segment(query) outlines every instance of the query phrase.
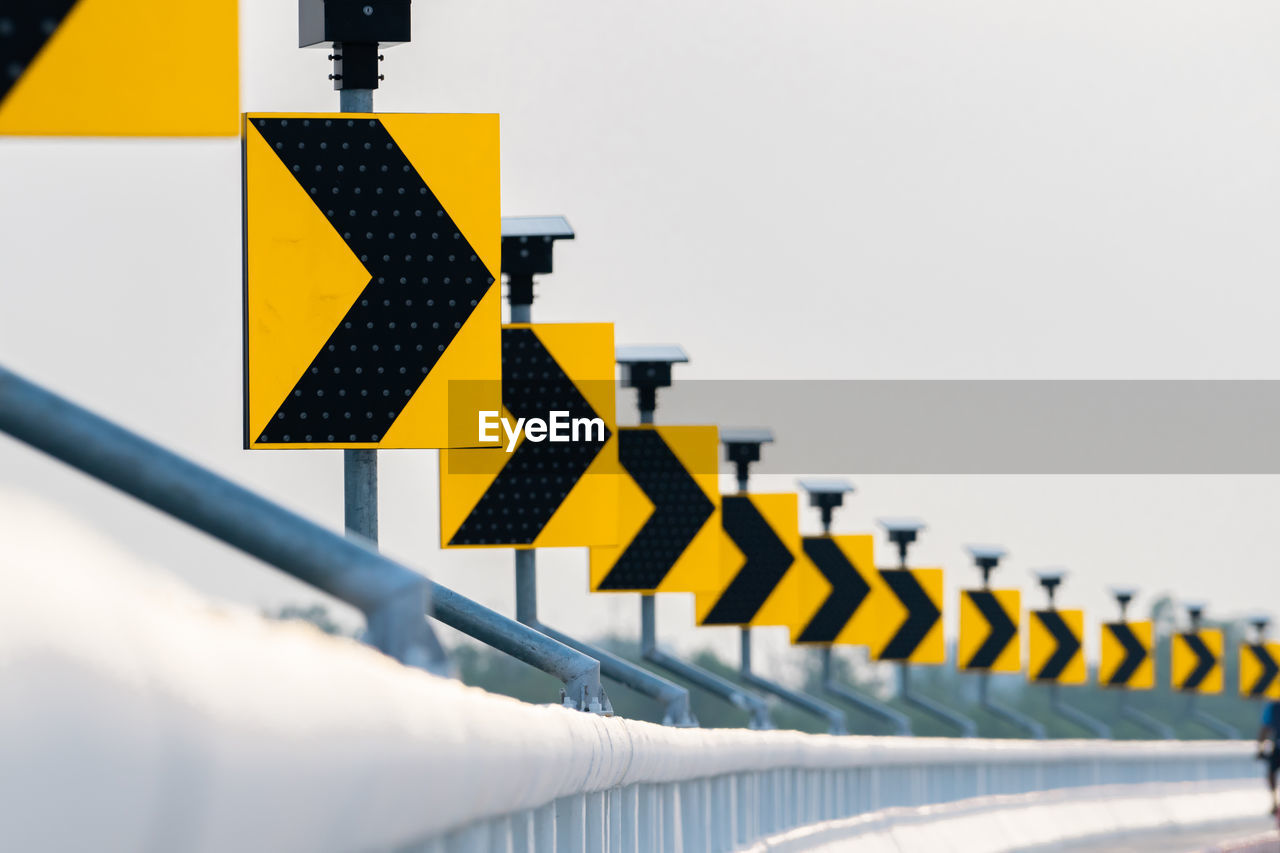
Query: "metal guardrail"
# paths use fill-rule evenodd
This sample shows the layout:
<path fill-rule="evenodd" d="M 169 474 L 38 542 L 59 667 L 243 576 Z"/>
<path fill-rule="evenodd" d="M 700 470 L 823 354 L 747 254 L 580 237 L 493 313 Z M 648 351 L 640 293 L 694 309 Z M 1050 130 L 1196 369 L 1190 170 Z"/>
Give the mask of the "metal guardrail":
<path fill-rule="evenodd" d="M 931 739 L 926 740 L 845 738 L 835 740 L 785 733 L 753 733 L 743 741 L 732 731 L 720 742 L 689 743 L 671 750 L 665 744 L 634 756 L 648 772 L 618 774 L 621 778 L 598 783 L 602 788 L 561 796 L 548 804 L 481 821 L 431 840 L 420 849 L 440 853 L 502 849 L 534 853 L 573 851 L 634 853 L 737 850 L 791 829 L 901 807 L 936 805 L 974 798 L 1104 786 L 1139 786 L 1155 783 L 1209 783 L 1219 780 L 1255 780 L 1256 768 L 1248 747 L 1238 743 L 1134 743 L 1083 741 L 999 741 Z M 772 739 L 779 735 L 790 742 L 780 751 Z M 613 766 L 606 757 L 603 775 Z M 754 762 L 759 769 L 739 769 Z"/>
<path fill-rule="evenodd" d="M 74 404 L 0 366 L 0 430 L 196 528 L 360 609 L 367 616 L 367 642 L 403 663 L 439 672 L 449 666 L 424 614 L 428 613 L 465 634 L 560 678 L 565 684 L 565 704 L 585 710 L 599 710 L 603 703 L 599 664 L 596 660 L 474 602 L 359 543 L 328 530 L 176 454 Z"/>
<path fill-rule="evenodd" d="M 146 570 L 99 566 L 90 553 L 50 569 L 18 557 L 0 573 L 0 698 L 0 736 L 0 787 L 6 794 L 0 849 L 134 849 L 324 851 L 363 849 L 410 851 L 723 851 L 741 848 L 795 827 L 907 806 L 947 803 L 987 796 L 1109 785 L 1244 780 L 1257 792 L 1260 815 L 1266 801 L 1251 743 L 1238 742 L 1114 741 L 1037 741 L 808 735 L 795 732 L 686 729 L 526 704 L 397 665 L 347 640 L 207 603 Z M 43 533 L 23 529 L 12 532 L 19 555 Z M 111 808 L 83 808 L 68 822 L 68 805 L 109 802 Z"/>

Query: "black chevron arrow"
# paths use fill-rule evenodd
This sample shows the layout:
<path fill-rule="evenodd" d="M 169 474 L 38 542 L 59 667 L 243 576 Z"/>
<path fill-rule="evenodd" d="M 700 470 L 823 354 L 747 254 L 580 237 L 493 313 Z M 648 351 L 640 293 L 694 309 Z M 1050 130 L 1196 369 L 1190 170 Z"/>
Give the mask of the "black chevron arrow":
<path fill-rule="evenodd" d="M 1246 647 L 1254 654 L 1259 664 L 1263 667 L 1263 671 L 1250 687 L 1247 694 L 1251 697 L 1263 696 L 1271 686 L 1273 682 L 1280 674 L 1280 664 L 1275 660 L 1266 646 L 1261 644 L 1251 644 Z"/>
<path fill-rule="evenodd" d="M 1053 637 L 1056 645 L 1054 653 L 1036 675 L 1036 681 L 1057 681 L 1082 646 L 1080 640 L 1056 611 L 1035 611 L 1034 614 Z"/>
<path fill-rule="evenodd" d="M 908 610 L 907 617 L 878 657 L 883 660 L 908 660 L 941 617 L 940 611 L 909 569 L 881 570 L 881 575 L 889 587 Z"/>
<path fill-rule="evenodd" d="M 965 667 L 971 669 L 990 669 L 1009 644 L 1017 638 L 1017 626 L 1010 618 L 994 593 L 986 589 L 966 592 L 989 626 L 989 632 L 983 643 L 972 656 Z"/>
<path fill-rule="evenodd" d="M 805 628 L 799 634 L 796 641 L 808 643 L 833 643 L 870 593 L 870 586 L 834 540 L 829 537 L 805 537 L 801 542 L 805 553 L 832 586 L 831 592 Z"/>
<path fill-rule="evenodd" d="M 369 272 L 371 278 L 257 439 L 259 443 L 328 442 L 378 442 L 389 428 L 471 314 L 494 280 L 470 244 L 380 121 L 375 119 L 253 118 L 252 124 Z"/>
<path fill-rule="evenodd" d="M 1148 655 L 1148 651 L 1135 634 L 1130 626 L 1125 623 L 1107 623 L 1103 626 L 1124 649 L 1125 656 L 1107 681 L 1108 686 L 1123 686 L 1127 685 Z"/>
<path fill-rule="evenodd" d="M 75 4 L 77 0 L 21 0 L 17 2 L 7 2 L 0 6 L 0 105 L 24 72 L 44 47 Z"/>
<path fill-rule="evenodd" d="M 1180 634 L 1197 659 L 1197 665 L 1179 688 L 1183 690 L 1194 690 L 1199 688 L 1204 680 L 1212 671 L 1217 663 L 1217 658 L 1209 649 L 1197 633 L 1191 632 Z"/>
<path fill-rule="evenodd" d="M 745 625 L 751 621 L 795 560 L 793 555 L 747 496 L 727 496 L 722 499 L 722 520 L 724 531 L 744 555 L 745 563 L 712 607 L 704 621 L 705 625 Z"/>
<path fill-rule="evenodd" d="M 714 505 L 655 429 L 626 429 L 619 432 L 619 459 L 622 466 L 654 505 L 653 512 L 600 583 L 600 590 L 648 590 L 658 586 L 714 512 Z"/>
<path fill-rule="evenodd" d="M 574 442 L 521 441 L 449 542 L 453 545 L 532 544 L 608 441 L 610 433 L 606 427 L 601 439 L 598 430 L 588 429 L 585 436 Z M 574 383 L 544 346 L 533 329 L 520 327 L 502 329 L 502 405 L 516 418 L 548 418 L 552 411 L 565 411 L 570 419 L 599 417 Z"/>

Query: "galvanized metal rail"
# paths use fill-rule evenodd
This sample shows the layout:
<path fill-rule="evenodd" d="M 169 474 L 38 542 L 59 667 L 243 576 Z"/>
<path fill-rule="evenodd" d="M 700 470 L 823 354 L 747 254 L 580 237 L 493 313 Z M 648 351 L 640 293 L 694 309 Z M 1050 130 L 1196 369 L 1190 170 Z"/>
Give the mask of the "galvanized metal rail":
<path fill-rule="evenodd" d="M 120 490 L 361 610 L 367 618 L 367 642 L 401 662 L 438 672 L 449 669 L 445 654 L 423 614 L 428 613 L 451 627 L 559 678 L 565 685 L 565 704 L 584 710 L 600 710 L 603 705 L 598 661 L 474 602 L 377 553 L 359 541 L 343 537 L 0 367 L 0 430 Z"/>

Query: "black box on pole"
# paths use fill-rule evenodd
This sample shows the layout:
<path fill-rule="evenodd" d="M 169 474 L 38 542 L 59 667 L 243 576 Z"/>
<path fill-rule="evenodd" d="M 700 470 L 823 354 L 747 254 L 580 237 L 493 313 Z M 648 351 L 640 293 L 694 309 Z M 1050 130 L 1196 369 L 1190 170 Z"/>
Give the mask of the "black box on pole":
<path fill-rule="evenodd" d="M 411 41 L 410 0 L 299 0 L 299 47 L 325 46 L 331 44 L 372 44 L 387 47 Z"/>

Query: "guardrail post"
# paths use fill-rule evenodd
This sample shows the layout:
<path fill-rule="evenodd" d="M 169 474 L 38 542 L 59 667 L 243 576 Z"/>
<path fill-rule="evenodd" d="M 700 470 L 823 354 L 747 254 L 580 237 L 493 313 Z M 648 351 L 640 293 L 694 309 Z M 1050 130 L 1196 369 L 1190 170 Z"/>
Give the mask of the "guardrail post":
<path fill-rule="evenodd" d="M 670 782 L 661 785 L 661 840 L 663 853 L 682 853 L 683 849 L 682 838 L 682 815 L 678 783 Z"/>
<path fill-rule="evenodd" d="M 558 798 L 554 804 L 554 818 L 556 830 L 556 853 L 586 853 L 585 839 L 586 823 L 585 794 L 575 794 Z"/>
<path fill-rule="evenodd" d="M 612 853 L 624 853 L 625 847 L 623 839 L 625 819 L 624 814 L 624 802 L 627 796 L 632 790 L 632 785 L 627 787 L 614 789 L 608 792 L 607 807 L 607 821 L 608 843 L 605 849 Z M 631 822 L 632 831 L 634 831 L 634 815 L 632 815 Z"/>
<path fill-rule="evenodd" d="M 607 795 L 603 792 L 593 792 L 583 795 L 585 843 L 583 848 L 586 853 L 608 853 Z"/>

